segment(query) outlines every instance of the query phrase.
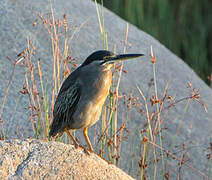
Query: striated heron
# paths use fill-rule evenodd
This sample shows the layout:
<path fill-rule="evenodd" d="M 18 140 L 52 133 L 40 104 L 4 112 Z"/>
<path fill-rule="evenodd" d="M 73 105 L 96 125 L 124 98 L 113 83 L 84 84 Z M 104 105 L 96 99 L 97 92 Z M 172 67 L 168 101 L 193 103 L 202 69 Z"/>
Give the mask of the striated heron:
<path fill-rule="evenodd" d="M 73 136 L 70 130 L 79 129 L 83 128 L 83 132 L 84 136 L 89 148 L 89 151 L 94 152 L 88 136 L 88 127 L 96 123 L 99 119 L 101 113 L 102 107 L 108 95 L 112 80 L 112 75 L 111 68 L 114 63 L 143 56 L 143 54 L 124 54 L 116 55 L 109 51 L 104 50 L 100 50 L 93 53 L 74 71 L 69 75 L 63 83 L 60 90 L 55 103 L 54 108 L 53 114 L 54 118 L 50 128 L 49 137 L 61 136 L 65 132 L 70 136 L 75 146 L 77 147 L 79 146 L 77 142 Z"/>

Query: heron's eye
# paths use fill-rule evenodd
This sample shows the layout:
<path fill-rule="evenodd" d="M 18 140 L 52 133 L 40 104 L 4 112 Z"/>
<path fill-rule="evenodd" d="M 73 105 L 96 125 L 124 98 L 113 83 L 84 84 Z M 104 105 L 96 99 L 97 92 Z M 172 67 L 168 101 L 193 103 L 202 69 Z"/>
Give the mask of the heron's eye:
<path fill-rule="evenodd" d="M 109 60 L 111 56 L 104 56 L 104 58 L 103 58 L 105 61 Z"/>
<path fill-rule="evenodd" d="M 110 55 L 112 56 L 104 56 L 104 58 L 102 58 L 106 61 L 109 60 L 114 57 L 116 56 L 114 55 Z"/>

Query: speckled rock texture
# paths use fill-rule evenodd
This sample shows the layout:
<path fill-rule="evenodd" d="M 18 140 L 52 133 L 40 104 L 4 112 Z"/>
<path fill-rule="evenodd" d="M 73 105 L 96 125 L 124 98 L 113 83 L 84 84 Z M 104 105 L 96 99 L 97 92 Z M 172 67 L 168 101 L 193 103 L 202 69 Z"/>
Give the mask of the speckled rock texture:
<path fill-rule="evenodd" d="M 163 148 L 170 151 L 180 158 L 184 157 L 186 162 L 201 171 L 206 175 L 210 175 L 211 161 L 208 160 L 206 155 L 211 153 L 209 148 L 212 137 L 212 91 L 196 74 L 191 68 L 154 38 L 130 24 L 129 26 L 128 41 L 126 49 L 128 53 L 145 53 L 145 57 L 124 63 L 124 70 L 129 73 L 123 73 L 120 84 L 119 93 L 121 95 L 125 94 L 128 99 L 131 93 L 140 102 L 145 104 L 136 86 L 141 88 L 148 102 L 155 92 L 152 82 L 153 75 L 152 64 L 149 56 L 151 45 L 157 59 L 156 66 L 156 75 L 157 81 L 158 97 L 162 98 L 167 83 L 169 83 L 168 95 L 170 95 L 178 100 L 190 95 L 190 90 L 187 86 L 189 81 L 195 89 L 201 89 L 200 94 L 202 100 L 206 105 L 208 109 L 208 113 L 206 113 L 203 107 L 196 101 L 190 101 L 187 107 L 187 101 L 183 101 L 179 103 L 174 107 L 170 109 L 162 125 Z M 31 39 L 35 48 L 36 53 L 32 59 L 37 60 L 39 57 L 42 67 L 44 82 L 52 82 L 52 58 L 51 42 L 50 38 L 38 16 L 40 14 L 46 17 L 51 13 L 49 0 L 38 0 L 34 1 L 24 0 L 0 0 L 0 105 L 3 103 L 4 95 L 12 70 L 12 66 L 6 57 L 16 59 L 18 53 L 19 53 L 27 47 L 27 38 Z M 77 59 L 81 62 L 90 54 L 97 49 L 102 49 L 102 37 L 100 32 L 98 18 L 95 5 L 92 1 L 86 0 L 52 0 L 54 13 L 56 19 L 62 19 L 64 14 L 66 14 L 69 25 L 80 28 L 75 34 L 69 45 L 71 56 Z M 16 66 L 14 77 L 0 122 L 0 128 L 4 126 L 5 133 L 8 138 L 20 138 L 35 137 L 30 119 L 29 102 L 27 97 L 19 93 L 23 89 L 25 68 Z M 128 108 L 122 97 L 119 102 L 118 113 L 118 128 L 124 123 L 129 133 L 124 135 L 128 137 L 123 142 L 121 147 L 120 168 L 135 178 L 139 178 L 139 164 L 141 157 L 141 144 L 142 140 L 140 133 L 147 121 L 146 114 L 143 114 L 141 110 L 145 111 L 144 105 L 142 106 Z M 109 50 L 113 50 L 115 45 L 117 53 L 122 53 L 123 51 L 127 22 L 118 17 L 106 9 L 104 9 L 104 18 L 105 32 L 107 35 Z M 198 172 L 183 165 L 179 168 L 179 162 L 170 158 L 166 163 L 166 168 L 164 173 L 169 173 L 170 179 L 177 179 L 179 170 L 183 180 L 198 180 L 204 178 Z M 95 130 L 102 126 L 100 121 L 94 126 L 89 129 L 89 136 L 93 142 Z M 77 131 L 76 134 L 82 144 L 85 144 L 81 131 Z M 162 165 L 158 164 L 158 175 L 161 180 L 165 175 L 160 173 Z M 69 35 L 71 36 L 77 28 L 70 30 Z M 35 73 L 35 79 L 39 80 L 39 75 Z M 161 158 L 159 149 L 157 149 L 158 154 L 158 158 Z M 164 28 L 162 24 L 158 24 L 158 28 Z M 38 23 L 34 28 L 33 22 Z M 152 110 L 150 103 L 149 104 L 149 110 Z M 49 87 L 49 94 L 51 91 L 51 87 Z M 166 103 L 164 107 L 169 106 Z M 155 143 L 159 144 L 159 140 Z"/>
<path fill-rule="evenodd" d="M 81 149 L 76 149 L 74 146 L 56 142 L 48 142 L 33 140 L 16 140 L 0 141 L 0 179 L 24 179 L 28 180 L 41 179 L 53 179 L 88 180 L 129 180 L 133 178 L 128 175 L 124 172 L 115 166 L 107 163 L 107 162 L 96 155 L 92 153 L 88 155 Z"/>

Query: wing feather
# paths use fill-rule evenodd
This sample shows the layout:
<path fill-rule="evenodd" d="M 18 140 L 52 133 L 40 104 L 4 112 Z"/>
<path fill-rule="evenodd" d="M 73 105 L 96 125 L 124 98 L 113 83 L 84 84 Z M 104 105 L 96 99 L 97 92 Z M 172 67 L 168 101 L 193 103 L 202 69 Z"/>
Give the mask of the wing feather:
<path fill-rule="evenodd" d="M 53 114 L 54 118 L 50 129 L 49 136 L 55 136 L 59 133 L 62 134 L 65 128 L 69 126 L 70 126 L 72 119 L 73 114 L 75 111 L 77 107 L 77 105 L 79 101 L 81 92 L 79 84 L 75 83 L 64 91 L 63 89 L 63 91 L 59 93 L 54 106 L 54 110 Z"/>

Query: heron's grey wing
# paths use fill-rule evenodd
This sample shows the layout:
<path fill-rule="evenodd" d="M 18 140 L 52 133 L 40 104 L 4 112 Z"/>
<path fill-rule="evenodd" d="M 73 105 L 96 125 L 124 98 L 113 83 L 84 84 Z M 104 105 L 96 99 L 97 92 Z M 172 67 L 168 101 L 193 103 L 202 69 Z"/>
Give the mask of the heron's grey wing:
<path fill-rule="evenodd" d="M 49 134 L 49 136 L 54 136 L 58 134 L 63 132 L 65 128 L 71 124 L 73 114 L 75 111 L 80 98 L 81 91 L 80 86 L 80 85 L 76 83 L 74 84 L 64 91 L 60 92 L 57 98 L 54 106 L 54 110 L 53 115 L 54 117 Z"/>
<path fill-rule="evenodd" d="M 70 74 L 65 80 L 62 85 L 60 89 L 60 91 L 58 95 L 59 97 L 60 95 L 60 94 L 64 92 L 65 91 L 66 91 L 72 87 L 70 86 L 72 86 L 77 83 L 76 80 L 78 79 L 79 71 L 80 71 L 78 67 L 77 69 Z"/>

